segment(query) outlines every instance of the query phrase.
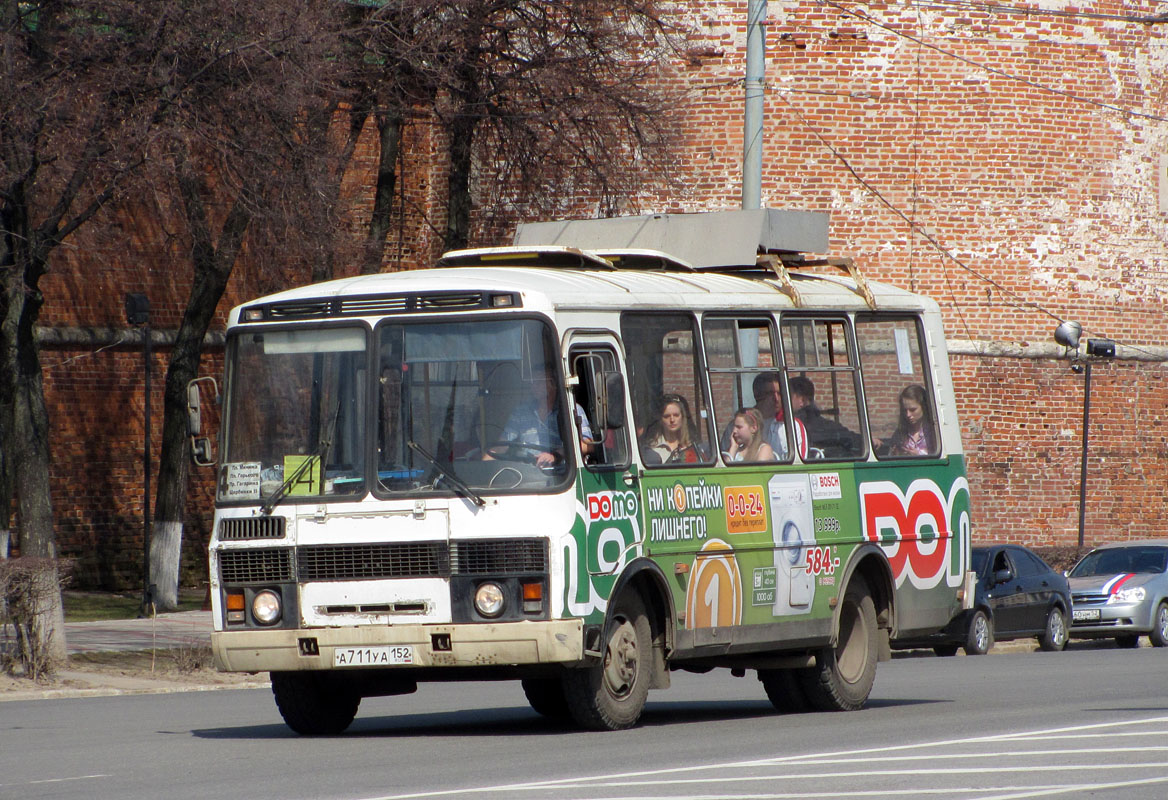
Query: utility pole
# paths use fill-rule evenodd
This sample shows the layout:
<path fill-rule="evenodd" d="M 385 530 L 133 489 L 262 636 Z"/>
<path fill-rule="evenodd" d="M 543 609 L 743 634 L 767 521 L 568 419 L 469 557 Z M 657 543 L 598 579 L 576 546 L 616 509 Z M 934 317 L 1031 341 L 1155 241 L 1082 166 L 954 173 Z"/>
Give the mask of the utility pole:
<path fill-rule="evenodd" d="M 746 63 L 742 191 L 742 209 L 757 209 L 761 207 L 761 183 L 765 74 L 765 35 L 764 22 L 767 11 L 766 0 L 748 0 L 747 45 Z"/>
<path fill-rule="evenodd" d="M 149 570 L 149 561 L 151 518 L 151 503 L 150 499 L 151 483 L 151 334 L 149 319 L 150 304 L 147 296 L 142 293 L 126 293 L 125 298 L 126 321 L 130 326 L 140 327 L 143 337 L 144 399 L 144 442 L 143 451 L 144 491 L 143 500 L 144 504 L 142 536 L 143 540 L 143 558 L 142 567 L 143 593 L 140 616 L 147 616 L 151 614 L 153 602 Z"/>

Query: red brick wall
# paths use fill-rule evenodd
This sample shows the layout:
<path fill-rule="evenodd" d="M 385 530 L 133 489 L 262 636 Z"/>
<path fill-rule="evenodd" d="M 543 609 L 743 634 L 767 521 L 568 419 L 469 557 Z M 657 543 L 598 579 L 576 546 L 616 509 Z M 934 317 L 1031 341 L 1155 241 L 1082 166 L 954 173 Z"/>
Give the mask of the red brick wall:
<path fill-rule="evenodd" d="M 873 4 L 855 7 L 876 22 L 857 19 L 828 4 L 769 2 L 763 204 L 831 213 L 831 253 L 853 256 L 868 277 L 927 294 L 941 303 L 950 340 L 986 346 L 1049 344 L 1057 318 L 1079 320 L 1091 336 L 1107 336 L 1160 357 L 1168 351 L 1168 226 L 1158 204 L 1160 155 L 1167 150 L 1168 27 L 1080 17 Z M 974 495 L 976 539 L 1068 546 L 1076 537 L 1083 377 L 1071 374 L 1064 360 L 956 355 L 953 368 Z M 141 362 L 136 350 L 121 347 L 94 354 L 93 347 L 44 351 L 53 428 L 54 492 L 62 551 L 83 556 L 83 575 L 105 585 L 136 582 L 141 540 Z M 686 92 L 674 186 L 628 197 L 626 213 L 736 208 L 740 202 L 746 2 L 690 2 L 688 53 L 673 65 L 667 81 Z M 1168 534 L 1163 486 L 1168 485 L 1168 392 L 1163 361 L 1120 360 L 1094 368 L 1086 542 Z M 122 293 L 143 290 L 151 297 L 155 328 L 176 328 L 190 281 L 183 236 L 170 210 L 139 199 L 71 240 L 45 280 L 45 326 L 123 326 Z M 399 200 L 384 269 L 419 266 L 437 255 L 445 226 L 443 136 L 420 117 L 407 132 L 399 173 Z M 248 297 L 305 280 L 305 275 L 245 256 L 219 309 L 219 326 L 228 307 Z M 370 214 L 374 139 L 370 130 L 346 178 L 347 230 L 357 236 Z M 209 485 L 201 478 L 192 497 L 187 561 L 197 563 L 209 507 Z M 1138 16 L 1160 13 L 1158 3 L 1094 3 L 1092 13 Z M 478 209 L 479 244 L 502 244 L 497 209 Z M 563 215 L 592 215 L 596 198 L 563 197 Z M 153 408 L 159 430 L 164 356 L 160 351 Z M 356 270 L 355 247 L 338 261 L 342 275 Z M 953 257 L 941 256 L 926 235 Z"/>

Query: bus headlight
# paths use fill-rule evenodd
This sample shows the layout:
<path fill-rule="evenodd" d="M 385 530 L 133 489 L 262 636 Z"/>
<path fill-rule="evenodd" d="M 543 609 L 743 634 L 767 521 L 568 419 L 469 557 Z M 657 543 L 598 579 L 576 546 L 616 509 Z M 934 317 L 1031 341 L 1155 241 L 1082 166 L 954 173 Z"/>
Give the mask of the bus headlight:
<path fill-rule="evenodd" d="M 475 608 L 482 616 L 490 618 L 499 616 L 503 611 L 505 604 L 503 589 L 495 582 L 487 582 L 480 585 L 475 592 L 474 600 Z"/>
<path fill-rule="evenodd" d="M 270 625 L 279 621 L 281 616 L 281 605 L 279 596 L 271 590 L 264 590 L 255 595 L 252 602 L 252 615 L 257 622 L 264 625 Z"/>

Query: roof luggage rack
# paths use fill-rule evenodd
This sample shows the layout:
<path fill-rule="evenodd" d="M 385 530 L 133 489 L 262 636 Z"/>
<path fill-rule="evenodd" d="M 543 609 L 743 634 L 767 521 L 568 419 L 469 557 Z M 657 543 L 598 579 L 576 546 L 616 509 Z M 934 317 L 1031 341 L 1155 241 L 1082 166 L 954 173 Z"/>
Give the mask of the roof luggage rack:
<path fill-rule="evenodd" d="M 799 254 L 785 255 L 761 254 L 758 258 L 756 269 L 766 269 L 779 281 L 781 290 L 790 297 L 796 307 L 803 307 L 803 300 L 792 280 L 789 270 L 812 267 L 829 266 L 845 271 L 855 284 L 855 291 L 871 309 L 876 310 L 876 300 L 863 274 L 849 257 L 832 257 L 808 259 Z"/>

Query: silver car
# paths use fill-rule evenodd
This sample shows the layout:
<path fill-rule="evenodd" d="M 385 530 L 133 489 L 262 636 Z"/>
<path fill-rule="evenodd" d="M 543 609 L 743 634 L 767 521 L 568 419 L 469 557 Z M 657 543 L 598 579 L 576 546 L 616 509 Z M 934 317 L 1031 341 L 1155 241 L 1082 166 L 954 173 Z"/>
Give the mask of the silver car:
<path fill-rule="evenodd" d="M 1140 635 L 1147 635 L 1154 647 L 1168 646 L 1168 540 L 1147 540 L 1106 545 L 1096 548 L 1084 556 L 1068 574 L 1073 606 L 1070 637 L 1084 639 L 1114 638 L 1119 647 L 1137 647 Z"/>

